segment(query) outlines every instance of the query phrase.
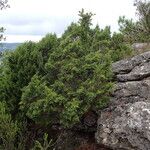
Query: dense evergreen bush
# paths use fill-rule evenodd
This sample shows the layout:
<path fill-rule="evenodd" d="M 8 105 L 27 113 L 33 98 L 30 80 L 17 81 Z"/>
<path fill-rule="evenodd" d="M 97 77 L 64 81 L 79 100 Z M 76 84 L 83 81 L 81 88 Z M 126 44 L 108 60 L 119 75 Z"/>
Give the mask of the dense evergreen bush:
<path fill-rule="evenodd" d="M 6 107 L 7 107 L 5 103 L 1 102 L 0 103 L 0 149 L 7 150 L 14 149 L 15 147 L 15 140 L 17 136 L 17 133 L 19 129 L 18 130 L 17 122 L 14 122 L 11 117 L 11 114 L 7 111 Z"/>
<path fill-rule="evenodd" d="M 62 37 L 60 44 L 53 52 L 49 54 L 49 58 L 45 66 L 47 74 L 41 79 L 40 77 L 34 76 L 28 86 L 24 88 L 21 101 L 21 110 L 25 112 L 27 116 L 35 121 L 41 121 L 43 124 L 43 117 L 48 123 L 53 122 L 53 115 L 57 116 L 60 123 L 66 126 L 70 126 L 78 122 L 83 114 L 90 109 L 98 108 L 104 106 L 107 102 L 109 94 L 112 88 L 111 77 L 112 77 L 111 68 L 111 58 L 108 51 L 101 50 L 102 42 L 106 40 L 108 34 L 110 39 L 110 33 L 105 33 L 107 30 L 99 31 L 100 36 L 98 36 L 97 30 L 90 29 L 92 13 L 86 13 L 82 10 L 80 13 L 81 18 L 77 24 L 72 24 L 64 34 Z M 97 37 L 103 36 L 105 37 L 100 39 L 102 40 L 96 39 L 96 35 Z M 100 42 L 97 48 L 94 44 Z M 93 45 L 96 47 L 93 49 Z"/>

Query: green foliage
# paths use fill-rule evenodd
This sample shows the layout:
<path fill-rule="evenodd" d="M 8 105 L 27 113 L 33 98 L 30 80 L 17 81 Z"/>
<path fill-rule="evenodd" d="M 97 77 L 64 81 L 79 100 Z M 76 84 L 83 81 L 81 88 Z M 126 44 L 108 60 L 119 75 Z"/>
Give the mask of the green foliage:
<path fill-rule="evenodd" d="M 58 43 L 56 35 L 47 35 L 46 37 L 41 40 L 38 44 L 31 42 L 27 42 L 18 47 L 14 52 L 11 52 L 5 55 L 3 59 L 4 59 L 1 65 L 1 72 L 2 72 L 0 76 L 0 91 L 2 94 L 0 95 L 0 99 L 6 101 L 11 110 L 15 113 L 16 112 L 18 108 L 18 104 L 22 94 L 22 89 L 23 87 L 28 85 L 28 84 L 31 79 L 36 73 L 43 74 L 45 73 L 44 68 L 45 62 L 47 62 L 48 56 L 50 51 L 52 51 L 57 47 Z"/>
<path fill-rule="evenodd" d="M 139 23 L 141 22 L 134 22 L 131 18 L 130 20 L 125 18 L 126 17 L 120 17 L 118 22 L 119 24 L 121 33 L 124 35 L 124 39 L 125 41 L 130 43 L 139 42 L 148 42 L 150 37 L 149 38 L 149 34 L 147 32 L 143 32 L 143 30 L 144 29 L 140 28 Z"/>
<path fill-rule="evenodd" d="M 6 101 L 11 111 L 12 110 L 15 114 L 15 109 L 17 112 L 18 102 L 21 96 L 21 89 L 28 84 L 28 83 L 33 75 L 37 72 L 40 65 L 40 59 L 39 54 L 35 50 L 36 46 L 35 43 L 31 42 L 27 42 L 29 43 L 25 43 L 17 48 L 14 52 L 8 53 L 8 55 L 6 55 L 5 61 L 3 64 L 4 67 L 3 68 L 2 73 L 4 75 L 0 76 L 0 90 L 2 94 L 0 95 L 0 99 Z"/>
<path fill-rule="evenodd" d="M 110 45 L 111 43 L 110 44 L 111 38 L 111 34 L 110 27 L 106 26 L 104 29 L 100 29 L 98 25 L 97 25 L 93 31 L 92 45 L 92 49 L 95 50 L 99 50 L 104 52 L 109 50 L 108 49 L 112 46 Z"/>
<path fill-rule="evenodd" d="M 126 19 L 125 16 L 119 18 L 118 25 L 119 23 L 121 33 L 124 35 L 125 39 L 125 41 L 132 43 L 137 42 L 149 42 L 150 40 L 150 3 L 149 1 L 145 1 L 137 0 L 134 5 L 135 5 L 137 9 L 137 13 L 139 17 L 137 21 L 134 22 L 132 19 Z"/>
<path fill-rule="evenodd" d="M 2 64 L 2 74 L 0 82 L 1 95 L 0 98 L 7 103 L 12 113 L 16 114 L 20 111 L 29 118 L 36 122 L 46 125 L 53 123 L 56 119 L 60 124 L 67 126 L 71 126 L 78 122 L 83 114 L 90 109 L 97 109 L 103 107 L 107 104 L 109 98 L 109 94 L 112 88 L 112 84 L 111 79 L 112 75 L 111 68 L 111 63 L 124 57 L 128 54 L 130 54 L 130 48 L 124 43 L 122 34 L 114 33 L 112 37 L 111 34 L 110 27 L 105 27 L 104 29 L 100 29 L 98 25 L 92 29 L 91 24 L 93 13 L 85 13 L 83 9 L 79 14 L 80 18 L 78 23 L 72 23 L 59 40 L 55 34 L 49 34 L 38 43 L 28 42 L 20 46 L 13 52 L 8 54 Z M 20 104 L 20 110 L 17 109 Z M 53 117 L 57 116 L 55 120 Z"/>
<path fill-rule="evenodd" d="M 36 121 L 43 123 L 44 117 L 47 123 L 51 123 L 53 120 L 51 116 L 55 115 L 60 123 L 66 126 L 71 126 L 80 120 L 81 116 L 89 109 L 99 108 L 106 103 L 109 98 L 108 96 L 112 88 L 112 84 L 110 81 L 112 76 L 111 69 L 111 59 L 110 55 L 108 51 L 104 51 L 100 46 L 104 45 L 105 41 L 111 38 L 109 28 L 104 29 L 98 33 L 98 29 L 94 32 L 90 27 L 91 23 L 90 23 L 92 14 L 88 13 L 84 14 L 82 9 L 81 13 L 80 11 L 82 17 L 78 24 L 72 24 L 64 34 L 62 37 L 60 44 L 56 50 L 49 54 L 49 59 L 45 66 L 47 74 L 41 80 L 38 76 L 34 76 L 28 86 L 24 88 L 22 97 L 20 105 L 21 105 L 21 109 L 25 112 L 28 117 Z M 94 43 L 99 44 L 99 46 L 94 49 L 93 48 Z M 92 39 L 92 33 L 94 37 L 94 42 Z M 97 35 L 99 38 L 96 42 L 96 37 Z M 100 43 L 97 42 L 101 39 Z M 42 118 L 42 121 L 39 119 Z"/>
<path fill-rule="evenodd" d="M 35 141 L 35 145 L 33 149 L 31 150 L 53 150 L 52 146 L 53 144 L 52 145 L 52 140 L 49 140 L 48 142 L 48 134 L 45 133 L 43 139 L 43 143 L 42 145 L 39 141 Z"/>
<path fill-rule="evenodd" d="M 145 1 L 139 0 L 135 0 L 134 6 L 135 5 L 137 9 L 135 10 L 137 10 L 137 14 L 139 18 L 139 25 L 141 29 L 144 33 L 148 35 L 149 33 L 150 35 L 150 1 L 146 0 Z"/>
<path fill-rule="evenodd" d="M 133 51 L 130 45 L 124 42 L 124 35 L 120 33 L 114 33 L 111 40 L 111 44 L 113 48 L 113 51 L 112 49 L 111 54 L 113 61 L 117 61 L 121 59 L 126 58 L 132 55 Z"/>
<path fill-rule="evenodd" d="M 6 107 L 6 105 L 4 103 L 0 102 L 0 149 L 7 150 L 14 149 L 15 147 L 15 138 L 17 135 L 18 130 L 19 130 L 17 126 L 17 122 L 14 122 L 11 117 L 11 115 L 7 112 Z"/>
<path fill-rule="evenodd" d="M 131 54 L 131 47 L 124 42 L 124 35 L 121 33 L 117 33 L 111 34 L 110 27 L 108 26 L 101 30 L 98 25 L 96 27 L 92 27 L 92 13 L 85 13 L 83 8 L 79 13 L 80 18 L 78 22 L 71 24 L 59 39 L 55 34 L 47 34 L 39 43 L 27 42 L 18 47 L 15 51 L 6 53 L 2 56 L 0 66 L 0 108 L 2 111 L 0 124 L 4 129 L 3 122 L 5 121 L 11 126 L 8 132 L 13 134 L 9 137 L 5 139 L 11 143 L 7 145 L 13 144 L 16 140 L 15 146 L 19 149 L 25 149 L 26 142 L 29 137 L 25 132 L 33 125 L 43 127 L 51 126 L 53 124 L 58 124 L 69 128 L 78 123 L 83 115 L 90 110 L 96 111 L 99 109 L 106 107 L 109 101 L 109 96 L 113 87 L 111 66 L 112 62 L 122 59 Z M 47 134 L 44 139 L 44 143 L 43 145 L 38 142 L 35 145 L 35 149 L 42 149 L 51 148 L 51 142 L 47 142 Z M 3 110 L 3 103 L 6 103 L 8 111 Z M 5 129 L 0 136 L 5 137 Z M 22 127 L 26 119 L 26 127 Z M 17 129 L 16 120 L 19 124 Z M 13 121 L 10 117 L 13 116 Z M 14 129 L 12 133 L 12 127 Z M 33 141 L 31 143 L 32 146 Z"/>
<path fill-rule="evenodd" d="M 59 44 L 59 40 L 55 34 L 47 34 L 42 40 L 38 42 L 36 46 L 36 50 L 38 54 L 40 57 L 40 59 L 38 63 L 40 63 L 40 73 L 44 74 L 45 73 L 44 66 L 48 59 L 50 54 L 51 53 L 57 48 Z"/>
<path fill-rule="evenodd" d="M 59 112 L 60 107 L 63 100 L 63 97 L 59 95 L 46 86 L 45 82 L 44 82 L 41 80 L 39 78 L 36 74 L 31 80 L 31 81 L 28 86 L 23 89 L 22 101 L 20 102 L 21 108 L 22 111 L 27 113 L 25 114 L 30 118 L 37 122 L 41 122 L 45 124 L 45 125 L 49 123 L 53 119 L 51 115 L 55 112 Z"/>

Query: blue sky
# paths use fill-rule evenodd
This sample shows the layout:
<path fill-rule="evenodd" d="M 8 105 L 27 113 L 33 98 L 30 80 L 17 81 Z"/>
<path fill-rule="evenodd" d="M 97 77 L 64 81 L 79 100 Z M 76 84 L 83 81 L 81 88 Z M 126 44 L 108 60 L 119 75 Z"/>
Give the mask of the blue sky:
<path fill-rule="evenodd" d="M 6 42 L 22 42 L 30 40 L 37 41 L 41 39 L 45 34 L 50 33 L 56 33 L 59 37 L 71 22 L 76 22 L 78 19 L 78 11 L 83 8 L 87 11 L 91 11 L 92 13 L 96 14 L 93 18 L 93 25 L 99 24 L 101 28 L 105 27 L 107 24 L 111 26 L 112 31 L 117 31 L 118 28 L 117 21 L 119 17 L 124 15 L 130 18 L 135 18 L 135 7 L 133 7 L 133 0 L 41 0 L 9 0 L 9 5 L 10 3 L 11 8 L 4 10 L 0 11 L 0 25 L 6 27 L 5 35 L 7 38 Z"/>

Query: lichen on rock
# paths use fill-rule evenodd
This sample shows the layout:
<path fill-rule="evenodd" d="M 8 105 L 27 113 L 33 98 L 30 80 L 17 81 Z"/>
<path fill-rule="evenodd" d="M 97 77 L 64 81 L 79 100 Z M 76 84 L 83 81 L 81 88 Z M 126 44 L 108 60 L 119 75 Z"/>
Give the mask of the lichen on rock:
<path fill-rule="evenodd" d="M 119 61 L 113 64 L 113 69 L 115 76 L 117 82 L 108 107 L 100 112 L 100 116 L 98 120 L 98 124 L 97 131 L 95 135 L 98 144 L 103 144 L 115 150 L 150 150 L 150 51 L 149 51 L 129 59 Z"/>

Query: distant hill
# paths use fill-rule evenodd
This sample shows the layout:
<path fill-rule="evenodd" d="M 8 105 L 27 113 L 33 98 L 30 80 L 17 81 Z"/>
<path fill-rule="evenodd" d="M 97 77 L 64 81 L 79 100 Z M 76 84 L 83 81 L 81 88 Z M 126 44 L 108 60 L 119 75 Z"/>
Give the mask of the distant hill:
<path fill-rule="evenodd" d="M 15 48 L 21 44 L 22 43 L 0 43 L 0 51 L 11 50 L 17 49 Z"/>

